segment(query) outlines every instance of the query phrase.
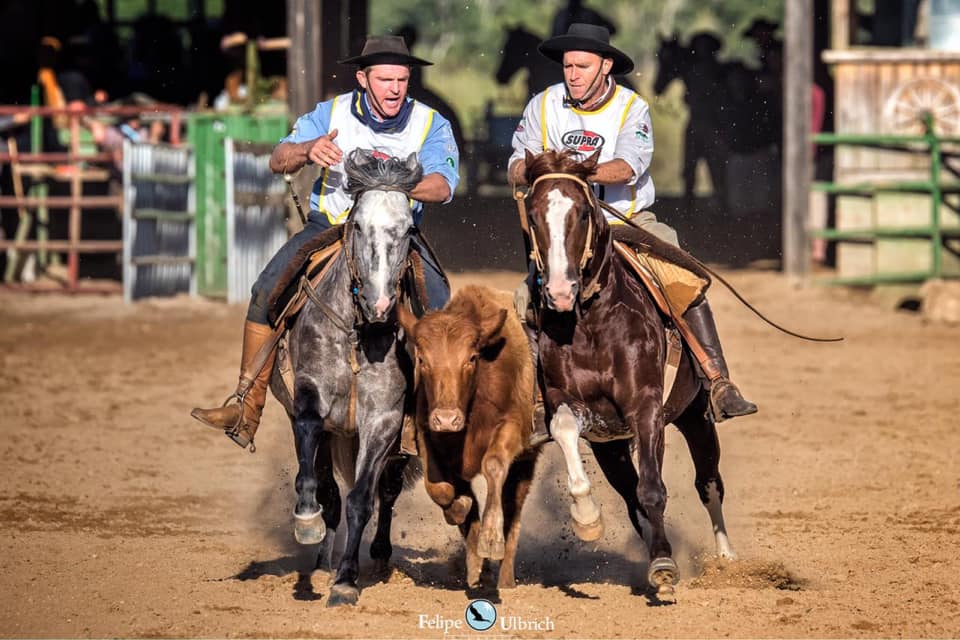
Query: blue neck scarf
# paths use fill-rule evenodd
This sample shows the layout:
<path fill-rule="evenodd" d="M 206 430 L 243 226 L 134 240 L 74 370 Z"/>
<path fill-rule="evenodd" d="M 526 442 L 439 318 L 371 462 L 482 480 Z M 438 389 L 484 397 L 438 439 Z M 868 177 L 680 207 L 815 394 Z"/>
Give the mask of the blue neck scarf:
<path fill-rule="evenodd" d="M 366 92 L 359 88 L 355 88 L 351 100 L 351 113 L 359 120 L 376 133 L 394 133 L 402 131 L 405 127 L 413 110 L 413 100 L 409 98 L 405 99 L 397 115 L 385 120 L 379 120 L 373 115 L 372 110 L 367 103 Z"/>

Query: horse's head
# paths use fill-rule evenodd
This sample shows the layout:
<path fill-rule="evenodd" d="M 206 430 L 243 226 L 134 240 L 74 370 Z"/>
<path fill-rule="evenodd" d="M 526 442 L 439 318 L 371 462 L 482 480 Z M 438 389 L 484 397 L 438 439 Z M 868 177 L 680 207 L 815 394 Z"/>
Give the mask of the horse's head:
<path fill-rule="evenodd" d="M 658 35 L 659 44 L 657 53 L 658 69 L 653 88 L 655 94 L 660 95 L 673 80 L 681 76 L 688 54 L 687 50 L 680 44 L 678 36 L 675 32 L 669 40 Z"/>
<path fill-rule="evenodd" d="M 368 150 L 356 149 L 345 159 L 345 170 L 348 177 L 348 190 L 354 197 L 354 204 L 345 224 L 346 251 L 354 293 L 365 320 L 369 322 L 385 322 L 397 299 L 399 282 L 408 253 L 414 223 L 408 195 L 421 179 L 423 170 L 414 152 L 403 160 Z"/>
<path fill-rule="evenodd" d="M 527 211 L 527 219 L 543 298 L 549 308 L 562 312 L 572 311 L 581 291 L 584 270 L 598 245 L 598 239 L 607 229 L 607 224 L 586 181 L 598 164 L 599 150 L 581 162 L 576 157 L 576 152 L 548 150 L 537 156 L 526 152 L 526 180 L 531 186 L 529 195 L 530 205 Z"/>
<path fill-rule="evenodd" d="M 539 55 L 537 48 L 541 39 L 521 27 L 515 27 L 508 30 L 507 38 L 503 46 L 501 62 L 495 74 L 496 82 L 501 85 L 507 84 L 513 76 L 522 68 L 529 68 L 531 64 Z"/>
<path fill-rule="evenodd" d="M 507 316 L 507 309 L 491 309 L 473 305 L 455 310 L 448 309 L 429 313 L 419 320 L 402 304 L 397 307 L 398 321 L 415 348 L 417 385 L 424 391 L 428 429 L 439 432 L 455 432 L 464 429 L 470 404 L 477 391 L 477 369 L 482 350 L 493 345 L 501 339 L 501 331 Z"/>

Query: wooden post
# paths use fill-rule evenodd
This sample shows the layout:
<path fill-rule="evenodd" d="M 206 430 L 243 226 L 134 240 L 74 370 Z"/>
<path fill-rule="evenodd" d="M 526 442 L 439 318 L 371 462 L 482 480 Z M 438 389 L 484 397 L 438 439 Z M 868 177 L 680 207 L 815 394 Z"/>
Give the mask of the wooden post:
<path fill-rule="evenodd" d="M 312 110 L 321 97 L 322 62 L 321 53 L 322 14 L 321 3 L 313 0 L 287 0 L 287 33 L 291 40 L 288 56 L 287 70 L 289 93 L 288 104 L 291 117 L 295 118 Z"/>
<path fill-rule="evenodd" d="M 813 21 L 808 0 L 785 0 L 785 43 L 784 112 L 783 187 L 784 191 L 782 221 L 783 271 L 790 276 L 804 276 L 808 267 L 808 240 L 806 231 L 812 167 L 812 153 L 810 135 L 813 47 Z"/>
<path fill-rule="evenodd" d="M 289 109 L 294 117 L 312 110 L 318 101 L 330 98 L 337 93 L 349 90 L 355 86 L 354 69 L 340 65 L 336 61 L 360 52 L 366 33 L 368 21 L 368 0 L 286 0 L 288 8 L 288 32 L 291 42 L 288 59 Z"/>
<path fill-rule="evenodd" d="M 831 14 L 830 18 L 832 27 L 831 36 L 831 48 L 834 50 L 843 50 L 849 48 L 851 37 L 850 0 L 832 0 L 831 5 Z"/>

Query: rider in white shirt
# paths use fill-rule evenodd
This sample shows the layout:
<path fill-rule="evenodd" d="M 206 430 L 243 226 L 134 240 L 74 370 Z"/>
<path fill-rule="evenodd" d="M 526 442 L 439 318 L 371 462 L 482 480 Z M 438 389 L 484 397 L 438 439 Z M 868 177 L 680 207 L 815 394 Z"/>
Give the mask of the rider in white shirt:
<path fill-rule="evenodd" d="M 676 232 L 646 209 L 654 203 L 655 191 L 649 171 L 654 149 L 653 130 L 647 103 L 633 91 L 614 82 L 612 76 L 630 73 L 634 66 L 630 57 L 609 44 L 610 33 L 605 27 L 574 22 L 566 34 L 545 40 L 538 49 L 543 55 L 562 64 L 564 81 L 549 87 L 529 100 L 512 139 L 513 152 L 508 163 L 508 175 L 513 183 L 525 184 L 525 151 L 538 154 L 546 150 L 573 149 L 587 156 L 600 149 L 599 163 L 589 181 L 598 197 L 614 207 L 635 223 L 666 242 L 679 246 Z M 709 386 L 716 421 L 757 412 L 756 405 L 744 399 L 730 377 L 710 307 L 705 297 L 688 309 L 683 316 L 706 355 L 699 363 Z M 611 224 L 623 224 L 620 220 L 606 214 Z"/>

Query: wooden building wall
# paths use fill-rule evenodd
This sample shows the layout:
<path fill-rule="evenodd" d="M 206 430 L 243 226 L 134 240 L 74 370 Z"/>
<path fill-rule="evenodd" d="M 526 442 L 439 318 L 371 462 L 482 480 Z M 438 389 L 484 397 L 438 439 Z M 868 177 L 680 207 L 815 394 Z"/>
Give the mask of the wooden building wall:
<path fill-rule="evenodd" d="M 942 136 L 960 136 L 960 52 L 918 49 L 880 48 L 825 51 L 822 57 L 833 66 L 836 90 L 834 112 L 836 133 L 881 134 L 920 134 L 924 131 L 919 117 L 928 109 L 935 115 L 935 131 Z M 914 193 L 882 193 L 872 197 L 842 196 L 837 199 L 836 228 L 845 230 L 881 227 L 918 227 L 930 224 L 932 203 L 929 195 Z M 837 259 L 838 275 L 844 278 L 925 270 L 929 266 L 931 251 L 929 240 L 896 238 L 879 240 L 871 244 L 843 242 L 838 245 Z M 930 173 L 929 154 L 914 154 L 862 147 L 840 145 L 835 152 L 834 181 L 847 184 L 917 180 L 928 180 Z M 948 196 L 946 206 L 941 206 L 941 226 L 959 226 L 958 211 L 960 204 L 954 196 Z M 947 253 L 944 265 L 947 273 L 960 273 L 960 260 Z M 951 179 L 949 172 L 943 171 L 942 181 Z"/>

